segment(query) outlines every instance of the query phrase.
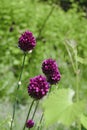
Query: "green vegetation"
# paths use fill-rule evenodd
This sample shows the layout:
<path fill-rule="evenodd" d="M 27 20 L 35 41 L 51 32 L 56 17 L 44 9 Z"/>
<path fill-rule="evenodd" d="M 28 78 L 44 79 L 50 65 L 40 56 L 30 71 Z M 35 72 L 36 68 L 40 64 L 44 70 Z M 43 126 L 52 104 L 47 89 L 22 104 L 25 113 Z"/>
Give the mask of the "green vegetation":
<path fill-rule="evenodd" d="M 34 35 L 37 39 L 37 45 L 33 52 L 31 54 L 27 54 L 24 70 L 23 72 L 24 72 L 22 79 L 22 84 L 20 90 L 18 94 L 19 96 L 19 101 L 22 106 L 26 105 L 30 98 L 29 97 L 27 91 L 27 87 L 29 82 L 29 78 L 37 75 L 42 74 L 41 68 L 41 64 L 43 60 L 50 57 L 54 59 L 58 62 L 59 68 L 62 75 L 62 76 L 61 80 L 59 84 L 59 88 L 70 88 L 74 90 L 75 90 L 76 85 L 75 78 L 75 74 L 73 70 L 72 64 L 70 59 L 66 48 L 66 44 L 68 44 L 68 47 L 71 54 L 74 60 L 73 61 L 75 62 L 74 54 L 72 49 L 75 45 L 77 47 L 78 55 L 77 59 L 78 61 L 78 66 L 80 71 L 79 76 L 79 89 L 80 99 L 87 98 L 87 85 L 86 87 L 87 81 L 87 42 L 87 22 L 86 15 L 81 9 L 78 13 L 77 10 L 77 6 L 78 5 L 74 4 L 74 8 L 71 9 L 66 12 L 65 12 L 57 5 L 53 5 L 42 1 L 36 0 L 0 0 L 0 55 L 0 95 L 1 101 L 7 101 L 11 103 L 13 103 L 14 99 L 14 95 L 16 95 L 16 93 L 15 89 L 17 84 L 18 78 L 21 68 L 23 56 L 23 52 L 18 48 L 18 39 L 21 33 L 22 33 L 26 30 L 30 30 Z M 1 126 L 2 130 L 8 130 L 8 126 L 4 127 L 6 123 L 3 123 L 4 118 L 1 115 L 0 122 L 1 120 L 0 125 L 4 124 Z M 48 18 L 40 34 L 40 29 L 41 29 L 47 17 L 49 17 Z M 62 130 L 66 127 L 61 125 L 60 125 L 58 130 Z M 5 120 L 9 122 L 10 118 L 7 114 Z M 11 115 L 11 105 L 7 111 L 9 110 L 9 115 Z M 68 130 L 76 130 L 73 127 Z M 17 125 L 16 130 L 19 130 L 20 126 L 19 125 L 19 129 Z M 87 109 L 85 113 L 87 116 Z M 83 122 L 83 124 L 87 124 L 84 121 Z M 51 15 L 49 16 L 50 11 L 51 11 Z M 55 130 L 57 130 L 56 126 L 55 125 Z M 18 110 L 18 116 L 20 112 Z M 85 120 L 87 120 L 87 117 L 85 117 Z M 24 114 L 21 118 L 23 119 Z M 83 116 L 82 117 L 82 121 L 83 119 L 84 120 Z M 1 106 L 3 106 L 4 102 L 3 103 Z M 21 124 L 20 122 L 19 120 L 19 124 Z"/>

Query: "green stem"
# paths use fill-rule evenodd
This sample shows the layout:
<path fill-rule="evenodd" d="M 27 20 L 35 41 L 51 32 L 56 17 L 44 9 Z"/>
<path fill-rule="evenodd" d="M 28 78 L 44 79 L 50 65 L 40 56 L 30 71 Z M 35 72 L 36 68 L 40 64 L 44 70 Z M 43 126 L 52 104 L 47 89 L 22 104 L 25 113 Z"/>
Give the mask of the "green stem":
<path fill-rule="evenodd" d="M 76 67 L 76 101 L 79 102 L 79 88 L 78 81 L 79 83 L 78 78 L 79 80 L 78 73 L 78 67 L 77 54 L 77 50 L 75 50 L 75 55 Z"/>
<path fill-rule="evenodd" d="M 77 50 L 75 50 L 75 54 L 76 64 L 76 98 L 77 104 L 79 101 L 79 71 L 78 67 L 77 54 Z M 81 124 L 79 118 L 77 124 L 78 122 L 78 129 L 81 130 Z"/>
<path fill-rule="evenodd" d="M 43 30 L 43 29 L 45 26 L 48 20 L 52 14 L 54 10 L 55 6 L 52 6 L 52 7 L 50 11 L 44 21 L 39 31 L 39 33 L 37 39 L 39 39 Z"/>
<path fill-rule="evenodd" d="M 66 49 L 70 58 L 71 62 L 74 72 L 75 74 L 76 72 L 76 70 L 73 60 L 71 53 L 67 45 L 66 44 L 65 42 L 64 44 Z"/>
<path fill-rule="evenodd" d="M 34 112 L 32 118 L 33 121 L 37 108 L 39 103 L 39 101 L 37 101 Z"/>
<path fill-rule="evenodd" d="M 78 64 L 77 57 L 78 59 L 77 54 L 77 48 L 74 48 L 75 60 L 75 65 L 71 54 L 71 53 L 66 43 L 64 43 L 66 49 L 70 58 L 71 62 L 74 72 L 76 75 L 76 101 L 78 104 L 79 100 L 79 73 Z M 78 130 L 81 130 L 81 124 L 79 118 L 77 121 L 78 126 Z"/>
<path fill-rule="evenodd" d="M 21 80 L 24 67 L 25 60 L 26 56 L 26 52 L 24 52 L 24 56 L 23 61 L 21 72 L 19 77 L 19 81 L 22 81 Z M 19 86 L 19 82 L 18 81 L 18 85 L 17 89 L 18 91 L 20 84 Z"/>
<path fill-rule="evenodd" d="M 79 101 L 79 81 L 78 70 L 76 72 L 76 100 L 78 104 Z M 81 124 L 79 118 L 77 122 L 78 124 L 78 129 L 81 130 Z"/>
<path fill-rule="evenodd" d="M 78 67 L 77 54 L 77 50 L 75 50 L 75 54 L 76 66 L 76 99 L 78 103 L 79 101 L 79 76 Z"/>
<path fill-rule="evenodd" d="M 37 109 L 38 107 L 39 101 L 37 101 L 34 111 L 34 112 L 31 119 L 33 120 Z M 30 130 L 30 128 L 28 129 Z"/>
<path fill-rule="evenodd" d="M 42 122 L 44 114 L 42 113 L 39 123 L 39 127 L 38 125 L 37 130 L 41 129 L 40 128 L 40 125 Z M 51 85 L 48 95 L 48 97 L 51 92 L 52 88 L 52 87 Z"/>
<path fill-rule="evenodd" d="M 77 69 L 76 76 L 76 99 L 78 103 L 79 101 L 79 86 L 78 82 L 79 82 L 78 70 Z"/>
<path fill-rule="evenodd" d="M 39 130 L 40 128 L 40 124 L 42 123 L 43 117 L 43 112 L 41 116 L 41 117 L 38 128 L 36 129 Z"/>
<path fill-rule="evenodd" d="M 16 97 L 17 97 L 18 96 L 18 92 L 17 91 L 20 89 L 19 88 L 20 85 L 19 82 L 21 82 L 22 75 L 24 66 L 26 54 L 24 51 L 24 54 L 22 66 L 21 72 L 19 78 L 19 79 L 16 92 L 17 92 L 17 93 L 17 96 Z M 13 112 L 12 117 L 10 130 L 14 129 L 13 128 L 13 122 L 14 120 L 16 107 L 18 100 L 15 98 L 15 101 L 13 107 Z"/>
<path fill-rule="evenodd" d="M 38 125 L 37 130 L 41 129 L 40 128 L 40 125 L 42 122 L 44 114 L 42 113 L 39 123 L 39 127 Z M 48 97 L 51 92 L 52 88 L 52 87 L 51 85 L 48 95 Z"/>
<path fill-rule="evenodd" d="M 26 120 L 24 125 L 23 130 L 25 130 L 27 120 L 28 120 L 31 110 L 35 100 L 33 100 L 29 108 L 29 109 Z"/>

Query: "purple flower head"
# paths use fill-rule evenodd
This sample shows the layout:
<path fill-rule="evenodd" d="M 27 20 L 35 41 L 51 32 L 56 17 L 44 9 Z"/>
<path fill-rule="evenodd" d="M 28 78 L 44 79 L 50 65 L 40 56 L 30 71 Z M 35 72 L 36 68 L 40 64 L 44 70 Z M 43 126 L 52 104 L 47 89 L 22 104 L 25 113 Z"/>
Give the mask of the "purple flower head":
<path fill-rule="evenodd" d="M 47 79 L 47 80 L 51 85 L 54 84 L 58 83 L 59 79 L 60 81 L 61 76 L 59 71 L 58 66 L 55 60 L 51 59 L 46 59 L 48 60 L 44 60 L 42 64 L 42 70 L 45 75 L 46 75 Z"/>
<path fill-rule="evenodd" d="M 47 77 L 48 81 L 51 85 L 53 84 L 57 84 L 60 80 L 61 76 L 59 72 L 55 72 L 55 73 Z"/>
<path fill-rule="evenodd" d="M 46 77 L 42 76 L 43 75 L 39 75 L 35 77 L 30 79 L 30 83 L 28 87 L 28 92 L 30 96 L 37 100 L 42 98 L 46 95 L 49 90 L 49 86 L 50 88 L 48 81 L 47 83 Z"/>
<path fill-rule="evenodd" d="M 21 50 L 25 51 L 29 51 L 33 49 L 35 47 L 36 43 L 35 37 L 33 36 L 32 32 L 28 31 L 25 31 L 20 37 L 18 42 L 18 46 L 22 49 Z"/>
<path fill-rule="evenodd" d="M 32 128 L 34 125 L 34 121 L 32 120 L 28 120 L 26 123 L 26 127 L 28 128 Z"/>
<path fill-rule="evenodd" d="M 51 75 L 57 71 L 58 67 L 56 61 L 52 59 L 46 59 L 48 60 L 44 60 L 42 64 L 42 70 L 44 74 L 48 76 L 49 75 Z"/>

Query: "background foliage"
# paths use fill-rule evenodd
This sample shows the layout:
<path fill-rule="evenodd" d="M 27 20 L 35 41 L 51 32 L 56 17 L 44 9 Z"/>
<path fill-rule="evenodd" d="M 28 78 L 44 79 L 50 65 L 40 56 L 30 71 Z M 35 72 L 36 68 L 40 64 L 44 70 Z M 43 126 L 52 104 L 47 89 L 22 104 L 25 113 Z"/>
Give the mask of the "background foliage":
<path fill-rule="evenodd" d="M 28 94 L 27 93 L 27 87 L 29 80 L 29 78 L 39 74 L 42 74 L 41 68 L 41 64 L 43 60 L 50 57 L 55 59 L 58 63 L 60 71 L 62 75 L 62 78 L 60 82 L 59 87 L 76 89 L 75 88 L 75 76 L 73 72 L 72 66 L 66 49 L 64 43 L 68 41 L 70 45 L 77 45 L 78 51 L 78 57 L 80 73 L 80 98 L 87 98 L 87 72 L 87 46 L 86 42 L 87 42 L 86 38 L 87 34 L 87 25 L 86 12 L 83 11 L 86 6 L 87 5 L 83 3 L 87 3 L 85 0 L 76 3 L 76 2 L 72 1 L 72 7 L 67 6 L 67 12 L 63 10 L 66 10 L 62 5 L 62 4 L 66 4 L 66 2 L 70 2 L 69 0 L 65 1 L 61 1 L 55 2 L 57 1 L 35 0 L 11 0 L 13 1 L 7 0 L 0 0 L 0 78 L 0 97 L 2 101 L 8 101 L 12 103 L 14 99 L 14 95 L 16 94 L 15 89 L 20 71 L 22 62 L 23 53 L 18 47 L 18 38 L 23 31 L 28 30 L 32 31 L 35 36 L 36 37 L 40 36 L 37 39 L 37 45 L 32 54 L 28 54 L 26 60 L 23 77 L 22 79 L 23 81 L 19 94 L 20 104 L 24 106 L 28 102 L 29 98 Z M 42 27 L 44 22 L 48 16 L 49 16 L 43 28 L 40 34 L 40 30 Z M 52 12 L 50 16 L 49 15 L 49 13 L 52 9 Z M 1 120 L 1 122 L 4 117 L 2 116 L 0 120 Z M 7 111 L 12 111 L 8 109 Z M 63 126 L 59 126 L 62 127 L 63 130 Z M 72 48 L 71 51 L 72 53 Z"/>

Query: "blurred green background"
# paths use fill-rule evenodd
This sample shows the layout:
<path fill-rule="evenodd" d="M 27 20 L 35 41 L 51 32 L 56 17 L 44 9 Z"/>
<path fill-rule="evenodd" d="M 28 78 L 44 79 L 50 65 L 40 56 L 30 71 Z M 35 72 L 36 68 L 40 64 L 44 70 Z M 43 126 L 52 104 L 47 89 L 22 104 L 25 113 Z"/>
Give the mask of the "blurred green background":
<path fill-rule="evenodd" d="M 73 47 L 74 43 L 78 49 L 78 57 L 80 58 L 79 62 L 80 76 L 80 98 L 87 98 L 87 1 L 85 0 L 29 0 L 0 0 L 0 103 L 1 115 L 0 119 L 1 129 L 4 130 L 8 130 L 10 117 L 12 113 L 12 106 L 16 92 L 15 90 L 22 65 L 23 53 L 18 47 L 18 39 L 21 34 L 26 30 L 30 30 L 34 35 L 37 39 L 37 44 L 35 48 L 31 54 L 28 53 L 26 59 L 22 79 L 22 84 L 18 93 L 19 99 L 20 104 L 17 112 L 20 116 L 20 109 L 24 112 L 27 108 L 27 104 L 31 100 L 28 95 L 27 91 L 27 87 L 29 82 L 29 78 L 37 75 L 42 74 L 41 65 L 43 60 L 48 58 L 52 58 L 56 60 L 58 64 L 62 77 L 58 87 L 66 87 L 75 88 L 75 75 L 73 71 L 71 63 L 66 49 L 64 44 L 67 40 Z M 19 126 L 15 127 L 16 130 L 19 130 L 21 126 L 21 122 L 19 120 Z M 67 130 L 69 129 L 62 126 L 59 126 L 59 130 L 63 130 L 63 129 Z M 24 121 L 26 112 L 20 117 Z M 9 122 L 5 126 L 5 120 Z M 75 128 L 71 128 L 68 130 L 75 130 Z M 57 130 L 56 126 L 54 129 Z M 72 53 L 72 48 L 71 51 Z M 18 124 L 18 119 L 17 122 Z"/>

